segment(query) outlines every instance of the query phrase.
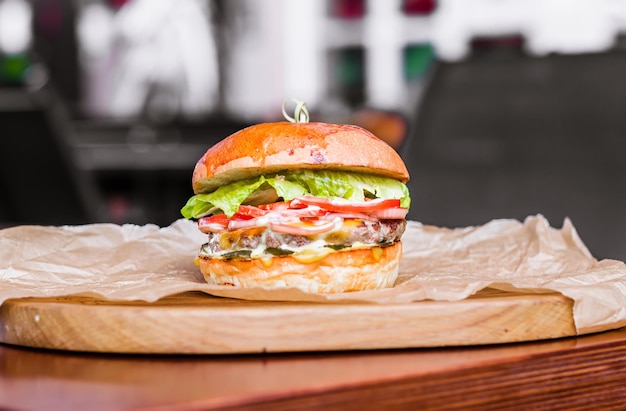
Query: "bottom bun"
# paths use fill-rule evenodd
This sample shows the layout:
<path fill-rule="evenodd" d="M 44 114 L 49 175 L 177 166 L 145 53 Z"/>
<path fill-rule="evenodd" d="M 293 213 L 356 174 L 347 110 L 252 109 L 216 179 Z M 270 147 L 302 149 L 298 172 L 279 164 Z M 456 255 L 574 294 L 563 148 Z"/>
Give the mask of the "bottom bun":
<path fill-rule="evenodd" d="M 402 248 L 400 241 L 390 246 L 332 252 L 322 259 L 312 262 L 299 262 L 293 256 L 276 257 L 269 259 L 232 259 L 228 260 L 199 257 L 200 270 L 209 284 L 226 285 L 248 288 L 256 287 L 271 288 L 293 287 L 312 293 L 334 293 L 377 289 L 391 287 L 397 278 Z"/>

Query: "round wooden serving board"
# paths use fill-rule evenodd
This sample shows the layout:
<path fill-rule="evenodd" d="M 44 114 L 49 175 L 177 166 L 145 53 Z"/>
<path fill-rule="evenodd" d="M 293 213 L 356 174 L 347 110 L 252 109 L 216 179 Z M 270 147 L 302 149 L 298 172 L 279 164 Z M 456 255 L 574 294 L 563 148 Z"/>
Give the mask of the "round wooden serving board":
<path fill-rule="evenodd" d="M 572 301 L 559 293 L 539 294 L 509 293 L 487 289 L 467 299 L 455 302 L 423 301 L 407 304 L 331 303 L 263 302 L 214 297 L 201 293 L 188 293 L 164 298 L 154 303 L 101 300 L 87 297 L 27 298 L 6 300 L 0 307 L 0 342 L 31 347 L 90 352 L 165 354 L 216 354 L 380 349 L 494 344 L 556 338 L 576 335 L 572 312 Z"/>

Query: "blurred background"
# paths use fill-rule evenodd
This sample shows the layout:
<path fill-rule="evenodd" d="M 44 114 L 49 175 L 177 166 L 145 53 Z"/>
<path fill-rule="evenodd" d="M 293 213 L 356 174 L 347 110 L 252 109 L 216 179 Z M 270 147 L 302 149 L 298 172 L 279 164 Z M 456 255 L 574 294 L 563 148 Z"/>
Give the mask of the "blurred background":
<path fill-rule="evenodd" d="M 281 120 L 281 105 L 288 97 L 306 101 L 312 120 L 360 124 L 384 139 L 401 153 L 411 173 L 410 188 L 413 200 L 409 219 L 446 227 L 478 225 L 497 218 L 523 218 L 541 213 L 557 228 L 569 217 L 596 258 L 626 259 L 626 80 L 626 0 L 170 0 L 0 0 L 0 228 L 20 224 L 76 224 L 103 222 L 167 225 L 181 217 L 179 211 L 191 194 L 192 167 L 208 147 L 244 126 L 259 122 Z"/>

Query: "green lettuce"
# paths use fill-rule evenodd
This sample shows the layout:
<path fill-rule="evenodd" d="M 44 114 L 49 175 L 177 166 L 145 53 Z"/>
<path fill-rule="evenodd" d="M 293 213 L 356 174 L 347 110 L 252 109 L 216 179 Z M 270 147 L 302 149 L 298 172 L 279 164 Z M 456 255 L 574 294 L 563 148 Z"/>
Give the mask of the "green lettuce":
<path fill-rule="evenodd" d="M 201 217 L 221 212 L 230 217 L 237 212 L 240 204 L 259 203 L 258 199 L 268 195 L 276 199 L 280 198 L 285 201 L 289 201 L 299 196 L 310 195 L 327 198 L 338 197 L 353 201 L 363 201 L 367 198 L 393 198 L 400 199 L 401 207 L 409 208 L 411 202 L 407 186 L 399 181 L 389 178 L 357 173 L 322 170 L 318 171 L 306 170 L 300 170 L 269 176 L 261 176 L 236 182 L 220 187 L 215 192 L 204 194 L 199 194 L 192 196 L 181 210 L 181 214 L 188 219 Z M 258 201 L 251 201 L 254 197 Z"/>

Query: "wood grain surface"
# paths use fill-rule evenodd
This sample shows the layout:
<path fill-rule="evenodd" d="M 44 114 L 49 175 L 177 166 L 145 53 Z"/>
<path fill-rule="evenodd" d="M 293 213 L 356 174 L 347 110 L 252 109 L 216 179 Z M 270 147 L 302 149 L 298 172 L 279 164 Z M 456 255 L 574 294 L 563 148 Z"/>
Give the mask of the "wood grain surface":
<path fill-rule="evenodd" d="M 407 304 L 364 304 L 350 303 L 334 304 L 248 301 L 214 297 L 201 293 L 188 293 L 165 298 L 154 303 L 107 301 L 87 297 L 29 298 L 7 300 L 0 308 L 0 342 L 30 347 L 92 352 L 160 354 L 214 354 L 354 350 L 478 345 L 540 340 L 576 335 L 572 314 L 572 301 L 558 293 L 540 294 L 508 293 L 487 289 L 470 298 L 457 302 L 423 301 Z"/>
<path fill-rule="evenodd" d="M 0 410 L 73 410 L 107 411 L 112 410 L 342 410 L 461 410 L 465 411 L 542 410 L 623 410 L 626 402 L 626 328 L 597 334 L 532 342 L 467 347 L 311 353 L 236 355 L 202 355 L 184 356 L 81 353 L 31 349 L 0 344 Z"/>

